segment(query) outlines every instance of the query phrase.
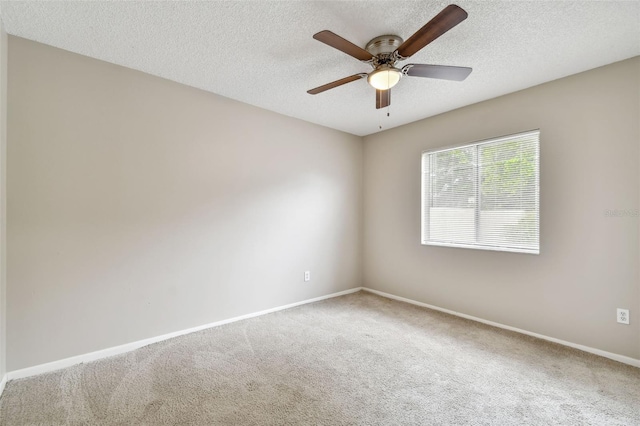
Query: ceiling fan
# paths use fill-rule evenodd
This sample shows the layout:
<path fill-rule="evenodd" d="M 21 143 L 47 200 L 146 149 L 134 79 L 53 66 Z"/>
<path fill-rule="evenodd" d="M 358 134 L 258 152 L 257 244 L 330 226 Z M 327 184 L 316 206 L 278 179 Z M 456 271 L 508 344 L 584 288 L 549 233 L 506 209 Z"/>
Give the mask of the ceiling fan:
<path fill-rule="evenodd" d="M 464 80 L 471 72 L 473 68 L 465 67 L 420 64 L 408 64 L 400 68 L 396 67 L 397 63 L 405 60 L 467 18 L 468 13 L 458 6 L 452 4 L 447 7 L 409 38 L 405 42 L 401 37 L 394 35 L 385 35 L 374 38 L 363 49 L 330 31 L 326 30 L 317 33 L 312 37 L 357 59 L 372 66 L 374 70 L 369 73 L 359 73 L 306 91 L 313 95 L 366 77 L 369 84 L 376 89 L 376 109 L 383 108 L 390 104 L 390 89 L 397 84 L 402 76 L 421 77 L 460 81 Z"/>

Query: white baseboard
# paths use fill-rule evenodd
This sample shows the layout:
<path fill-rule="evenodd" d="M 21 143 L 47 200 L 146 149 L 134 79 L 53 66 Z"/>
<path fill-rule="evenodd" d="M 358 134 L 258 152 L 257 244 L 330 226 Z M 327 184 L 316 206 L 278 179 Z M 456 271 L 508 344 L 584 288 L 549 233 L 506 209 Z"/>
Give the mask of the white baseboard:
<path fill-rule="evenodd" d="M 302 305 L 340 296 L 363 290 L 377 295 L 446 313 L 500 328 L 531 336 L 563 345 L 601 356 L 640 368 L 640 360 L 625 356 L 569 342 L 535 333 L 476 317 L 457 312 L 387 293 L 365 287 L 357 287 L 351 289 L 286 305 L 211 323 L 162 335 L 88 353 L 26 368 L 7 372 L 0 382 L 0 396 L 8 380 L 19 379 L 54 371 L 75 365 L 129 352 L 142 347 L 176 337 L 214 327 L 279 311 Z"/>
<path fill-rule="evenodd" d="M 3 379 L 2 386 L 9 380 L 19 379 L 54 371 L 75 365 L 129 352 L 142 347 L 176 337 L 210 328 L 283 310 L 299 306 L 360 291 L 362 287 L 358 287 L 347 290 L 282 306 L 240 316 L 170 333 L 121 345 L 63 359 L 18 370 L 8 372 Z"/>
<path fill-rule="evenodd" d="M 431 309 L 471 320 L 489 325 L 523 334 L 577 349 L 617 361 L 626 364 L 640 368 L 640 359 L 633 358 L 582 345 L 547 336 L 521 329 L 509 326 L 469 315 L 431 305 L 406 298 L 383 292 L 365 287 L 362 287 L 362 290 L 384 297 Z"/>

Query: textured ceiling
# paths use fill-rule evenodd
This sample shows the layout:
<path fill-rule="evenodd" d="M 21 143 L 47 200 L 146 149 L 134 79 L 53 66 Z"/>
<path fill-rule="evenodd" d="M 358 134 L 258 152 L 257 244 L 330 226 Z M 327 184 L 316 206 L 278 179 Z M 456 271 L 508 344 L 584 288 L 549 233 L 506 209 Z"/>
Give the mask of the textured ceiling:
<path fill-rule="evenodd" d="M 404 78 L 393 90 L 390 109 L 375 110 L 375 91 L 363 79 L 314 96 L 305 93 L 308 89 L 357 73 L 370 71 L 370 67 L 312 38 L 314 33 L 327 28 L 363 48 L 370 39 L 383 34 L 396 34 L 406 39 L 445 7 L 449 2 L 363 1 L 303 1 L 119 2 L 109 1 L 69 2 L 1 1 L 0 14 L 8 33 L 176 81 L 283 114 L 358 135 L 365 135 L 400 125 L 640 54 L 640 1 L 461 1 L 456 3 L 469 13 L 468 19 L 401 64 L 420 63 L 468 66 L 474 70 L 464 83 L 411 77 Z"/>

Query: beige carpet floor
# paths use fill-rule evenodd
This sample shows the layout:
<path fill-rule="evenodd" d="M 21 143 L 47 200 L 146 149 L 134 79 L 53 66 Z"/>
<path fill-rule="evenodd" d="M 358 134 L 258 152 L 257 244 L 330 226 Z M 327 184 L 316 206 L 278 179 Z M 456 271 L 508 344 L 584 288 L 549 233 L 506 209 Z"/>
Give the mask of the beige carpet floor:
<path fill-rule="evenodd" d="M 640 369 L 565 347 L 433 311 L 361 292 L 214 328 L 151 345 L 126 354 L 27 379 L 10 381 L 0 401 L 1 425 L 489 425 L 640 425 Z"/>

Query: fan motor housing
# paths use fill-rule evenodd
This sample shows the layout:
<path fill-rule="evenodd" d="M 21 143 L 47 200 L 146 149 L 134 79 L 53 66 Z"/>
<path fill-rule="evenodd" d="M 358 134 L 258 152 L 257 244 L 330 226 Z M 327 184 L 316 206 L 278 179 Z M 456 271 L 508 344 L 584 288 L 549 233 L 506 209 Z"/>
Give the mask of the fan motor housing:
<path fill-rule="evenodd" d="M 368 42 L 365 49 L 374 56 L 382 54 L 389 54 L 393 52 L 403 43 L 403 39 L 401 37 L 394 35 L 383 35 L 375 38 Z"/>

